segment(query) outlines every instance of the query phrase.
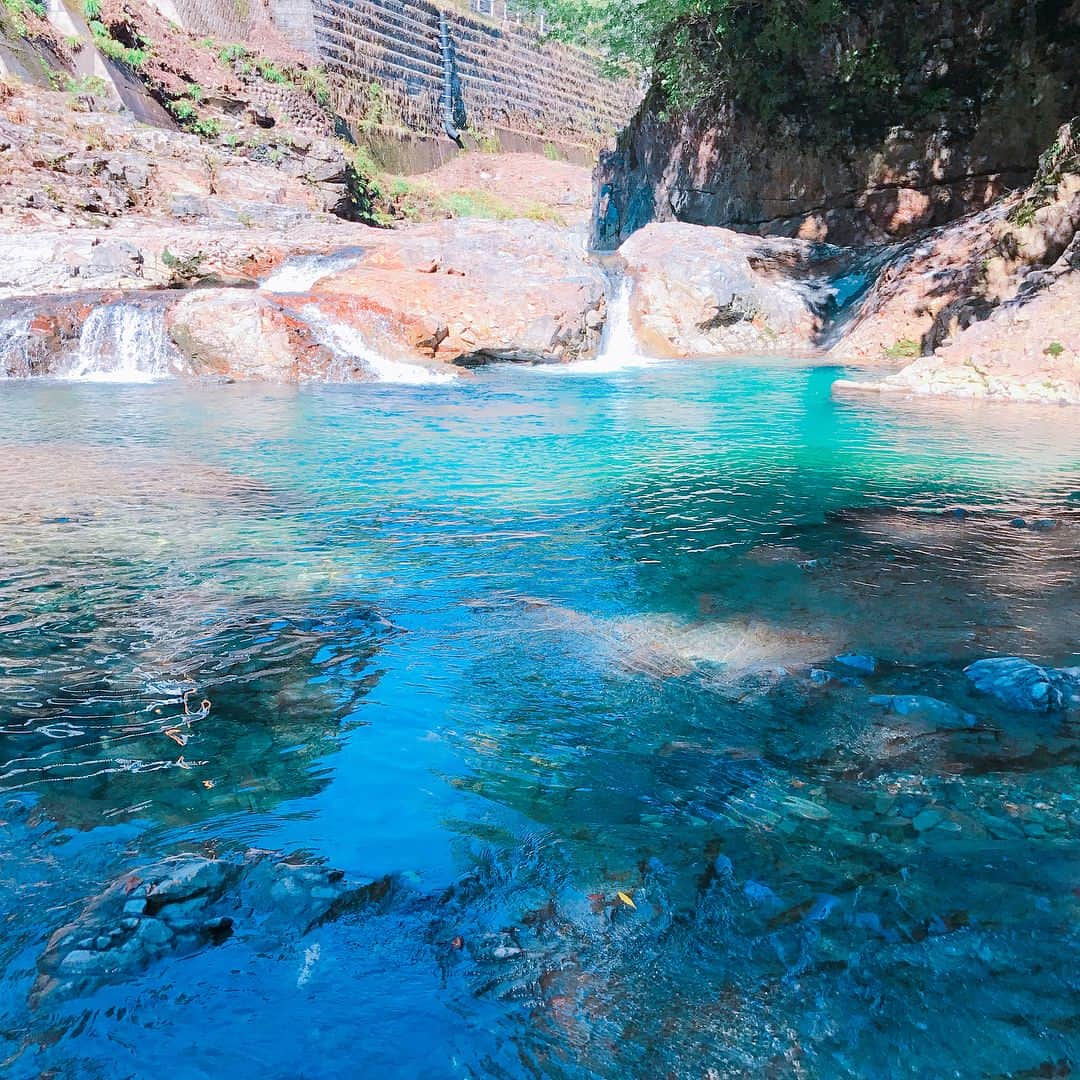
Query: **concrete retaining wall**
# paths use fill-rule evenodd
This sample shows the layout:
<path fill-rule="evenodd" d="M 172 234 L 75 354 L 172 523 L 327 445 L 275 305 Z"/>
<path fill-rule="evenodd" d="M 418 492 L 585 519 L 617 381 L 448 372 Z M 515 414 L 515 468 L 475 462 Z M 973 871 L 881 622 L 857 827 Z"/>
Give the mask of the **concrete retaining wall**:
<path fill-rule="evenodd" d="M 441 133 L 442 61 L 439 40 L 439 8 L 427 0 L 170 0 L 187 29 L 226 41 L 250 40 L 260 20 L 271 20 L 293 46 L 319 58 L 327 68 L 338 111 L 356 126 L 399 126 L 422 133 Z M 532 30 L 507 21 L 501 24 L 447 11 L 454 62 L 456 109 L 462 125 L 479 132 L 509 131 L 566 144 L 596 144 L 627 123 L 639 99 L 638 87 L 629 81 L 615 82 L 602 78 L 595 56 L 542 38 Z"/>

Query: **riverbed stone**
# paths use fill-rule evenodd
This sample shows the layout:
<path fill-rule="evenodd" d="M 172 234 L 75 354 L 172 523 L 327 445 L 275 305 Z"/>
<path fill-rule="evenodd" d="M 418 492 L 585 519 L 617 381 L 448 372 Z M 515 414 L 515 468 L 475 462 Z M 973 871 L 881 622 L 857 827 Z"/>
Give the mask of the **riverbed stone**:
<path fill-rule="evenodd" d="M 385 891 L 383 883 L 349 881 L 342 872 L 298 859 L 285 859 L 268 852 L 254 852 L 225 859 L 213 859 L 192 855 L 176 856 L 122 875 L 91 900 L 72 923 L 55 931 L 38 961 L 39 976 L 30 995 L 35 1005 L 46 996 L 72 996 L 91 990 L 107 972 L 109 979 L 132 977 L 166 954 L 180 955 L 219 943 L 235 933 L 264 945 L 267 935 L 275 942 L 303 934 L 317 924 Z M 136 904 L 147 907 L 149 914 L 139 918 L 123 913 Z M 130 896 L 133 888 L 145 892 L 146 899 Z"/>
<path fill-rule="evenodd" d="M 880 707 L 887 712 L 906 717 L 914 717 L 926 720 L 938 727 L 965 728 L 974 726 L 978 720 L 975 716 L 931 696 L 915 694 L 893 695 L 872 695 L 869 699 L 870 704 Z"/>
<path fill-rule="evenodd" d="M 872 655 L 849 653 L 836 656 L 834 661 L 845 667 L 863 674 L 874 674 L 877 669 L 877 660 Z"/>
<path fill-rule="evenodd" d="M 1051 669 L 1047 669 L 1021 657 L 998 657 L 979 660 L 965 668 L 965 673 L 978 691 L 994 696 L 1009 708 L 1040 713 L 1049 713 L 1062 708 L 1065 700 L 1061 685 L 1065 680 Z"/>

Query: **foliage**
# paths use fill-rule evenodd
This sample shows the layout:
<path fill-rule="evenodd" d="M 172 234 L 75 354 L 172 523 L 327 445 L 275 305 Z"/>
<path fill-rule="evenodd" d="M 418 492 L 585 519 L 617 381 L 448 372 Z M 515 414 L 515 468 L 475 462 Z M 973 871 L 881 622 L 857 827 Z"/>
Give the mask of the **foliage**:
<path fill-rule="evenodd" d="M 178 255 L 171 252 L 169 248 L 165 247 L 162 252 L 161 258 L 162 264 L 172 272 L 172 282 L 176 284 L 197 278 L 201 275 L 203 266 L 208 256 L 200 250 L 188 255 Z"/>
<path fill-rule="evenodd" d="M 94 37 L 97 48 L 105 56 L 134 70 L 141 68 L 149 55 L 149 44 L 139 37 L 139 45 L 128 45 L 115 38 L 110 31 L 101 21 L 94 19 L 89 21 L 89 27 Z"/>
<path fill-rule="evenodd" d="M 220 134 L 220 122 L 215 118 L 197 118 L 190 126 L 190 130 L 195 134 L 201 137 L 209 139 L 216 139 Z"/>
<path fill-rule="evenodd" d="M 398 117 L 382 84 L 376 79 L 367 84 L 365 93 L 366 99 L 363 108 L 363 115 L 358 119 L 357 126 L 362 131 L 369 131 L 374 128 L 394 125 Z"/>
<path fill-rule="evenodd" d="M 87 75 L 77 79 L 65 73 L 64 80 L 64 88 L 68 93 L 79 95 L 104 96 L 108 90 L 107 84 L 101 77 L 94 75 Z"/>
<path fill-rule="evenodd" d="M 885 356 L 890 359 L 917 359 L 922 353 L 922 349 L 920 343 L 911 339 L 899 339 L 892 345 L 885 349 Z"/>
<path fill-rule="evenodd" d="M 100 0 L 83 0 L 83 11 L 85 18 L 89 21 L 100 21 L 101 15 L 101 4 Z"/>
<path fill-rule="evenodd" d="M 391 217 L 400 220 L 416 221 L 444 218 L 481 218 L 501 221 L 521 218 L 565 224 L 559 214 L 551 208 L 538 203 L 529 203 L 522 206 L 513 206 L 494 194 L 480 189 L 464 188 L 447 192 L 436 191 L 421 180 L 410 180 L 404 177 L 396 177 L 385 189 L 385 197 Z"/>
<path fill-rule="evenodd" d="M 311 95 L 321 107 L 328 108 L 331 104 L 331 94 L 329 81 L 325 70 L 321 67 L 303 71 L 298 81 L 301 88 Z"/>
<path fill-rule="evenodd" d="M 2 22 L 9 23 L 12 30 L 18 37 L 26 37 L 30 32 L 29 20 L 32 15 L 38 18 L 44 18 L 47 10 L 41 0 L 1 0 L 0 5 L 0 14 L 5 14 L 8 18 Z"/>
<path fill-rule="evenodd" d="M 222 47 L 218 50 L 218 54 L 219 58 L 222 62 L 231 64 L 241 60 L 247 59 L 249 55 L 248 51 L 243 45 L 237 44 L 229 44 Z"/>
<path fill-rule="evenodd" d="M 1049 344 L 1044 350 L 1044 353 L 1054 358 L 1061 356 L 1065 352 L 1065 348 L 1060 342 L 1054 341 Z"/>
<path fill-rule="evenodd" d="M 477 130 L 472 130 L 467 133 L 475 140 L 477 149 L 483 153 L 496 154 L 501 152 L 501 142 L 497 133 Z"/>
<path fill-rule="evenodd" d="M 255 60 L 255 67 L 262 78 L 269 82 L 278 84 L 287 85 L 292 81 L 288 74 L 271 61 L 259 58 Z"/>
<path fill-rule="evenodd" d="M 175 118 L 180 122 L 184 124 L 194 122 L 199 116 L 198 111 L 194 104 L 187 99 L 182 98 L 169 102 L 169 109 Z"/>
<path fill-rule="evenodd" d="M 1075 118 L 1059 128 L 1054 142 L 1040 157 L 1036 176 L 1020 201 L 1009 214 L 1010 222 L 1022 228 L 1033 223 L 1038 210 L 1047 205 L 1053 199 L 1058 187 L 1066 173 L 1080 173 L 1080 118 Z"/>
<path fill-rule="evenodd" d="M 1003 60 L 1035 35 L 1051 33 L 1030 12 L 1033 5 L 1016 2 L 1009 14 L 973 24 L 962 33 L 943 33 L 942 27 L 908 14 L 899 0 L 877 5 L 868 0 L 633 0 L 524 0 L 531 8 L 544 10 L 546 25 L 553 36 L 595 49 L 605 58 L 608 73 L 645 72 L 652 76 L 651 112 L 665 117 L 700 108 L 705 113 L 728 109 L 768 126 L 783 120 L 786 131 L 848 146 L 878 139 L 888 127 L 909 125 L 933 114 L 948 112 L 949 122 L 971 123 L 994 90 Z"/>

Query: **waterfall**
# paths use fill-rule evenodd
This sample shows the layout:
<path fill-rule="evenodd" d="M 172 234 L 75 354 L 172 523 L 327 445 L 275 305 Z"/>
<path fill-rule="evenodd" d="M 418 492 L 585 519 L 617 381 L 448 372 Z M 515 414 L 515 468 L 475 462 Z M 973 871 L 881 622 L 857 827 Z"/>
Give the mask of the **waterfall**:
<path fill-rule="evenodd" d="M 166 331 L 163 306 L 158 304 L 119 302 L 95 307 L 84 323 L 80 336 L 78 353 L 68 374 L 70 378 L 94 381 L 146 382 L 175 374 L 180 358 Z"/>
<path fill-rule="evenodd" d="M 32 363 L 29 349 L 31 340 L 30 333 L 31 315 L 14 315 L 0 319 L 0 379 L 9 376 L 26 376 L 32 373 Z"/>
<path fill-rule="evenodd" d="M 609 277 L 607 312 L 597 356 L 593 359 L 573 362 L 565 365 L 550 365 L 537 370 L 553 373 L 608 373 L 631 367 L 648 366 L 658 361 L 642 354 L 636 341 L 631 318 L 631 297 L 633 289 L 633 280 L 625 275 L 613 279 Z"/>
<path fill-rule="evenodd" d="M 354 327 L 328 318 L 314 304 L 303 309 L 302 315 L 320 342 L 332 351 L 337 357 L 352 361 L 350 368 L 357 362 L 378 381 L 417 384 L 444 383 L 454 381 L 456 377 L 453 373 L 436 371 L 418 364 L 395 360 L 382 356 L 369 346 Z M 338 379 L 333 378 L 335 374 L 332 370 L 328 375 L 328 381 L 346 381 L 345 373 L 341 372 Z"/>
<path fill-rule="evenodd" d="M 630 312 L 630 304 L 633 287 L 632 279 L 623 275 L 614 284 L 614 295 L 609 302 L 597 359 L 608 364 L 630 361 L 640 356 L 634 334 Z"/>
<path fill-rule="evenodd" d="M 267 292 L 282 294 L 294 294 L 307 292 L 322 278 L 346 269 L 357 262 L 362 254 L 362 249 L 352 247 L 330 254 L 307 255 L 291 258 L 282 263 L 262 284 L 261 288 Z"/>

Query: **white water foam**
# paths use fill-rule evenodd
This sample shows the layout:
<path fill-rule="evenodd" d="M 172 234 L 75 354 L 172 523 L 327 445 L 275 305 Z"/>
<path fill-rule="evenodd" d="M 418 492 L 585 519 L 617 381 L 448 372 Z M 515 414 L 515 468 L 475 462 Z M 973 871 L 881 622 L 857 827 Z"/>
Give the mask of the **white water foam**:
<path fill-rule="evenodd" d="M 0 378 L 4 378 L 11 372 L 16 375 L 25 375 L 30 373 L 30 357 L 29 350 L 31 317 L 27 315 L 15 315 L 0 320 Z"/>
<path fill-rule="evenodd" d="M 76 360 L 68 373 L 69 378 L 89 381 L 150 382 L 173 375 L 179 356 L 166 331 L 163 305 L 121 302 L 97 307 L 91 312 L 82 328 Z"/>
<path fill-rule="evenodd" d="M 302 315 L 320 342 L 338 356 L 353 361 L 358 361 L 376 380 L 384 382 L 416 384 L 432 384 L 453 382 L 456 377 L 453 373 L 435 371 L 418 364 L 395 360 L 382 356 L 368 345 L 355 328 L 328 318 L 315 305 L 304 308 Z"/>
<path fill-rule="evenodd" d="M 592 359 L 577 361 L 566 364 L 545 365 L 535 370 L 555 374 L 604 374 L 630 368 L 652 366 L 660 361 L 641 352 L 635 337 L 630 312 L 633 284 L 631 278 L 623 277 L 615 283 L 613 296 L 609 296 L 606 318 L 597 357 Z"/>
<path fill-rule="evenodd" d="M 334 273 L 344 270 L 358 261 L 361 253 L 356 249 L 350 249 L 332 254 L 307 255 L 288 259 L 261 284 L 264 291 L 279 294 L 295 294 L 307 292 L 320 280 Z"/>

